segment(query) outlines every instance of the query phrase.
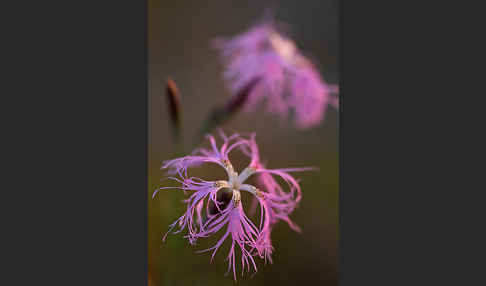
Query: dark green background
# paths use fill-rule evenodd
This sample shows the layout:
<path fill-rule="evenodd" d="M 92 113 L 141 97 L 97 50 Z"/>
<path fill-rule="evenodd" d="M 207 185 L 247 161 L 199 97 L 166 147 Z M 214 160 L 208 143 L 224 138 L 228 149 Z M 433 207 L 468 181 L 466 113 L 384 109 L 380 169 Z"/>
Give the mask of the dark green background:
<path fill-rule="evenodd" d="M 148 192 L 149 198 L 164 176 L 160 168 L 161 162 L 174 157 L 175 147 L 172 140 L 164 95 L 164 85 L 167 77 L 171 76 L 179 86 L 182 95 L 183 119 L 183 134 L 186 139 L 185 150 L 192 150 L 191 145 L 208 112 L 214 105 L 223 103 L 230 95 L 222 79 L 222 66 L 216 52 L 210 48 L 210 39 L 219 36 L 233 36 L 244 31 L 262 17 L 264 9 L 273 8 L 278 19 L 291 25 L 291 35 L 300 49 L 315 60 L 323 77 L 330 83 L 338 83 L 338 1 L 170 1 L 150 0 L 148 13 L 149 81 L 149 150 L 148 167 L 149 173 Z M 296 285 L 300 283 L 316 283 L 320 285 L 337 285 L 339 276 L 338 161 L 338 112 L 328 109 L 325 120 L 321 125 L 306 131 L 300 131 L 293 128 L 291 122 L 282 122 L 276 117 L 261 110 L 252 114 L 240 113 L 222 127 L 227 133 L 255 131 L 263 159 L 267 161 L 270 168 L 313 166 L 320 168 L 319 173 L 297 173 L 296 177 L 302 179 L 303 200 L 291 217 L 303 230 L 302 234 L 295 233 L 284 223 L 279 223 L 271 235 L 275 248 L 274 263 L 264 266 L 260 262 L 258 273 L 252 278 L 247 274 L 243 277 L 237 276 L 239 285 Z M 182 195 L 176 191 L 161 192 L 154 200 L 149 199 L 149 279 L 153 285 L 230 285 L 234 283 L 231 276 L 225 277 L 227 247 L 221 248 L 213 263 L 209 263 L 210 255 L 194 253 L 210 245 L 212 240 L 201 242 L 194 249 L 180 235 L 170 236 L 165 244 L 161 240 L 171 222 L 175 221 L 183 213 Z M 216 178 L 225 174 L 214 167 L 195 171 L 206 178 Z M 241 169 L 245 164 L 236 156 L 236 165 Z"/>

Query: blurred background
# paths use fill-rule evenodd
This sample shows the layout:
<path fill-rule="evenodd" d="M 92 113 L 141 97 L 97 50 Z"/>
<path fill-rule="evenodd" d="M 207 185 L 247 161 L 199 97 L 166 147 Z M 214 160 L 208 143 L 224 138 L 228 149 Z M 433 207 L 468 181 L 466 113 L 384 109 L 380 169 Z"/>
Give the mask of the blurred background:
<path fill-rule="evenodd" d="M 225 102 L 230 94 L 222 78 L 223 67 L 216 51 L 211 48 L 210 41 L 216 37 L 229 37 L 242 33 L 262 18 L 266 9 L 271 9 L 278 20 L 288 24 L 291 29 L 289 34 L 301 51 L 312 58 L 326 81 L 335 84 L 339 82 L 338 59 L 338 0 L 288 1 L 173 1 L 149 0 L 148 19 L 149 106 L 148 189 L 149 230 L 148 237 L 149 285 L 233 285 L 232 275 L 224 276 L 227 268 L 226 258 L 228 247 L 225 243 L 211 265 L 209 253 L 196 254 L 196 250 L 206 249 L 214 240 L 200 241 L 196 247 L 191 247 L 181 235 L 169 235 L 165 244 L 162 239 L 170 224 L 183 214 L 184 206 L 181 201 L 185 197 L 176 190 L 161 192 L 152 200 L 151 196 L 165 174 L 160 169 L 162 161 L 175 157 L 176 147 L 173 143 L 165 97 L 165 85 L 167 77 L 171 76 L 178 86 L 181 94 L 183 135 L 186 140 L 183 147 L 186 151 L 192 150 L 192 143 L 209 111 L 215 106 Z M 296 130 L 290 122 L 282 123 L 278 118 L 263 112 L 248 114 L 240 112 L 222 127 L 226 133 L 241 132 L 256 132 L 262 158 L 266 161 L 269 168 L 316 166 L 321 170 L 317 173 L 294 173 L 295 177 L 301 179 L 303 198 L 298 208 L 290 218 L 302 228 L 302 234 L 295 233 L 284 222 L 279 222 L 272 233 L 272 239 L 275 249 L 272 264 L 259 263 L 259 272 L 253 277 L 248 274 L 237 276 L 239 285 L 296 285 L 300 283 L 316 283 L 320 285 L 338 285 L 339 278 L 338 157 L 338 112 L 328 107 L 324 121 L 317 127 L 304 131 Z M 226 175 L 224 171 L 213 168 L 200 168 L 194 173 L 208 179 Z M 248 163 L 236 156 L 236 165 L 241 170 Z"/>

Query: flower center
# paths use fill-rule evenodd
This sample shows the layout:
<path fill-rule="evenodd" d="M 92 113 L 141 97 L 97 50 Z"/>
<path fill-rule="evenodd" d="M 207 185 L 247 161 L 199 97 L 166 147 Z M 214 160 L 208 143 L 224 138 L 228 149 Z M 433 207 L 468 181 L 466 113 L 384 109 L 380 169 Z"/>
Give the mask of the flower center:
<path fill-rule="evenodd" d="M 232 187 L 233 189 L 238 190 L 241 188 L 241 183 L 239 179 L 238 180 L 238 175 L 239 174 L 235 173 L 235 177 L 233 178 Z"/>

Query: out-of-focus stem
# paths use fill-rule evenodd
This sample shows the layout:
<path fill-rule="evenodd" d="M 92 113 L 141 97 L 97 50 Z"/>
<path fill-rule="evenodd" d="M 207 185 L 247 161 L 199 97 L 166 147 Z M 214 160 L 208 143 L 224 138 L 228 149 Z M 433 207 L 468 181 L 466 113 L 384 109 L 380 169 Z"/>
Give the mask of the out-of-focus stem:
<path fill-rule="evenodd" d="M 181 120 L 182 112 L 180 94 L 179 89 L 174 81 L 169 77 L 166 82 L 166 87 L 165 91 L 168 110 L 170 118 L 170 123 L 174 148 L 173 153 L 173 157 L 178 157 L 183 156 L 183 148 L 182 127 Z M 170 206 L 166 209 L 166 214 L 168 218 L 172 219 L 178 215 L 182 207 L 180 199 L 176 196 L 172 195 L 170 199 Z M 183 249 L 183 241 L 180 239 L 174 239 L 171 246 L 167 249 L 166 258 L 168 261 L 175 258 L 179 252 Z M 171 266 L 167 264 L 164 278 L 168 284 L 172 284 L 176 279 L 175 269 Z"/>
<path fill-rule="evenodd" d="M 224 105 L 216 108 L 210 113 L 203 126 L 198 136 L 196 144 L 198 144 L 205 134 L 211 133 L 213 129 L 221 125 L 227 121 L 237 113 L 245 103 L 249 95 L 253 89 L 258 83 L 262 79 L 258 78 L 255 78 L 246 85 L 235 95 L 230 98 Z"/>

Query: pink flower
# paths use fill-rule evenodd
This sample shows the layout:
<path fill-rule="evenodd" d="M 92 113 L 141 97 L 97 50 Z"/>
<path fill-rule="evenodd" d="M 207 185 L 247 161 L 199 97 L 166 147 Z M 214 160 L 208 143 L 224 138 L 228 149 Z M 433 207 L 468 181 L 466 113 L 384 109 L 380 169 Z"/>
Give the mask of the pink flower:
<path fill-rule="evenodd" d="M 338 101 L 330 94 L 338 91 L 337 86 L 327 84 L 321 77 L 319 73 L 310 60 L 303 56 L 292 40 L 277 31 L 272 21 L 254 27 L 241 35 L 228 39 L 215 39 L 215 47 L 221 51 L 221 55 L 226 65 L 225 78 L 229 83 L 230 88 L 234 94 L 243 88 L 251 81 L 256 78 L 261 79 L 248 96 L 246 104 L 246 111 L 255 110 L 261 102 L 265 100 L 268 111 L 279 114 L 283 118 L 287 117 L 291 111 L 295 113 L 295 124 L 300 128 L 304 129 L 317 125 L 323 118 L 328 104 L 337 108 Z"/>
<path fill-rule="evenodd" d="M 274 249 L 271 240 L 271 231 L 274 225 L 280 220 L 286 221 L 294 230 L 299 231 L 298 227 L 290 221 L 289 216 L 295 208 L 301 197 L 301 190 L 297 180 L 287 172 L 311 170 L 313 168 L 273 169 L 266 169 L 260 162 L 260 156 L 254 133 L 247 139 L 236 133 L 229 137 L 220 132 L 223 143 L 219 148 L 213 136 L 208 135 L 211 147 L 196 149 L 191 155 L 164 162 L 162 167 L 178 177 L 169 177 L 182 185 L 178 187 L 164 187 L 157 190 L 154 194 L 161 189 L 179 189 L 185 192 L 194 191 L 185 202 L 187 206 L 185 213 L 170 226 L 168 231 L 164 238 L 171 232 L 177 234 L 188 228 L 186 237 L 192 245 L 199 239 L 214 235 L 225 227 L 225 232 L 214 246 L 199 252 L 212 251 L 211 262 L 218 250 L 227 238 L 231 238 L 231 246 L 227 257 L 228 263 L 228 273 L 231 269 L 236 281 L 236 251 L 241 252 L 242 275 L 245 269 L 257 271 L 254 255 L 272 262 L 271 255 Z M 214 163 L 224 168 L 228 176 L 227 180 L 208 181 L 188 176 L 188 168 L 200 165 L 204 163 Z M 261 209 L 258 225 L 246 216 L 240 196 L 245 192 L 255 197 Z M 228 157 L 229 153 L 235 149 L 239 150 L 251 159 L 250 164 L 238 175 Z M 255 173 L 267 180 L 260 189 L 244 182 Z M 217 193 L 223 193 L 231 196 L 231 201 L 227 204 L 218 200 Z M 287 192 L 272 176 L 279 176 L 285 181 L 288 187 Z M 218 211 L 211 211 L 211 205 L 215 207 Z"/>

